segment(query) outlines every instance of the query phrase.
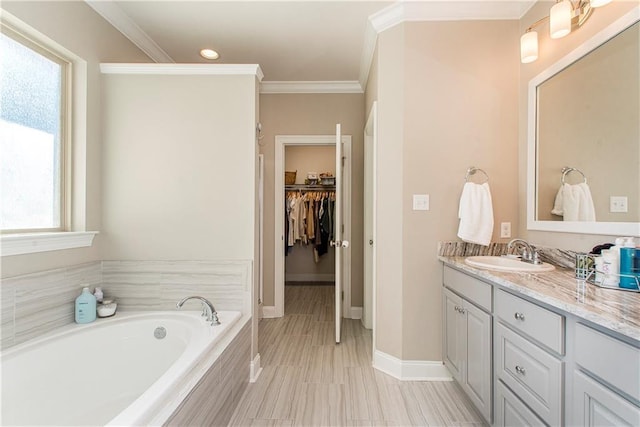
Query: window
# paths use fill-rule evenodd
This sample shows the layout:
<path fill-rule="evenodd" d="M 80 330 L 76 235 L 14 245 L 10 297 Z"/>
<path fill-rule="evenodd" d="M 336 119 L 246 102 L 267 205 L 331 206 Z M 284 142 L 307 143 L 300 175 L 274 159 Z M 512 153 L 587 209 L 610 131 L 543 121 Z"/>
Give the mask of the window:
<path fill-rule="evenodd" d="M 0 225 L 4 233 L 47 231 L 63 231 L 68 229 L 67 210 L 67 190 L 66 161 L 69 144 L 70 97 L 71 62 L 54 51 L 35 43 L 3 24 L 0 36 L 0 92 L 1 97 L 0 120 Z"/>

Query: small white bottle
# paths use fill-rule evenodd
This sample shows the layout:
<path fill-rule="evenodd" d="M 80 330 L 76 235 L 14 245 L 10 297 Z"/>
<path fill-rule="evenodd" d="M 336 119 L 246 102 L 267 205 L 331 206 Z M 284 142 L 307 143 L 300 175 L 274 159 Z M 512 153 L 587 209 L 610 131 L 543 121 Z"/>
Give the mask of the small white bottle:
<path fill-rule="evenodd" d="M 602 268 L 604 273 L 603 284 L 606 286 L 618 287 L 619 283 L 619 253 L 614 249 L 610 249 L 608 250 L 602 250 L 603 266 Z"/>
<path fill-rule="evenodd" d="M 102 303 L 104 296 L 103 292 L 101 288 L 102 287 L 96 287 L 94 291 L 94 295 L 96 299 L 97 303 Z"/>

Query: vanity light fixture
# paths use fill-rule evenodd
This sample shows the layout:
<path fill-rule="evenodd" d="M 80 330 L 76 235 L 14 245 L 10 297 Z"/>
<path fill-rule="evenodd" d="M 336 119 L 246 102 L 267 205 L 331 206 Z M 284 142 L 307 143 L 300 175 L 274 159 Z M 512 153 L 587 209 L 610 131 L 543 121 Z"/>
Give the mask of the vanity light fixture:
<path fill-rule="evenodd" d="M 535 61 L 538 56 L 538 44 L 537 31 L 531 31 L 549 19 L 550 35 L 551 39 L 557 39 L 565 36 L 585 23 L 595 8 L 608 4 L 612 0 L 558 0 L 556 4 L 551 8 L 549 16 L 544 17 L 531 25 L 521 37 L 521 63 L 529 63 Z"/>
<path fill-rule="evenodd" d="M 206 48 L 200 51 L 200 55 L 205 59 L 214 60 L 219 58 L 219 54 L 214 50 Z"/>

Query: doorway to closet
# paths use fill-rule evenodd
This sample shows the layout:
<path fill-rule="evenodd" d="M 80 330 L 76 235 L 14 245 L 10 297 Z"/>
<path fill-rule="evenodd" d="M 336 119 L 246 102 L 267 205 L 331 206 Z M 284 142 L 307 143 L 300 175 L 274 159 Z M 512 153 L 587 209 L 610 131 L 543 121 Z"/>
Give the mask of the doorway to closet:
<path fill-rule="evenodd" d="M 322 296 L 315 302 L 319 305 L 326 304 L 327 296 L 336 291 L 331 305 L 336 312 L 336 342 L 340 341 L 339 325 L 342 317 L 351 317 L 351 277 L 350 250 L 346 249 L 351 233 L 351 137 L 330 135 L 276 136 L 275 165 L 275 265 L 275 315 L 279 317 L 296 309 L 298 304 L 314 304 L 314 301 L 302 301 L 295 296 L 299 294 Z M 343 183 L 338 189 L 329 182 L 318 185 L 304 184 L 309 173 L 321 174 L 327 172 Z M 296 171 L 296 184 L 287 186 L 284 181 L 285 171 Z M 302 292 L 303 288 L 308 290 L 310 285 L 316 287 L 316 292 Z M 340 192 L 342 204 L 338 207 L 335 195 Z M 337 259 L 334 244 L 340 245 Z M 335 278 L 339 278 L 339 287 L 334 288 Z M 335 224 L 340 222 L 344 225 L 338 230 Z M 314 224 L 310 231 L 308 224 Z M 341 162 L 340 170 L 335 170 Z M 337 147 L 342 153 L 336 153 Z"/>

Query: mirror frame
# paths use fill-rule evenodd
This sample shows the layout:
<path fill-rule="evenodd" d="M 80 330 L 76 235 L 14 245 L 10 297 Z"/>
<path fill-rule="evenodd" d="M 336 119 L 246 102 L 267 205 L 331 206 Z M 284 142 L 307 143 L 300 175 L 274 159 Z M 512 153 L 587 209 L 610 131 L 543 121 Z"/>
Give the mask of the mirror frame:
<path fill-rule="evenodd" d="M 537 170 L 537 158 L 538 152 L 536 140 L 537 128 L 537 87 L 542 83 L 603 44 L 640 20 L 640 6 L 634 8 L 548 68 L 531 80 L 528 86 L 528 109 L 527 118 L 528 122 L 527 175 L 527 230 L 606 235 L 640 236 L 640 222 L 604 222 L 556 221 L 542 221 L 536 220 L 537 206 L 536 184 Z"/>

